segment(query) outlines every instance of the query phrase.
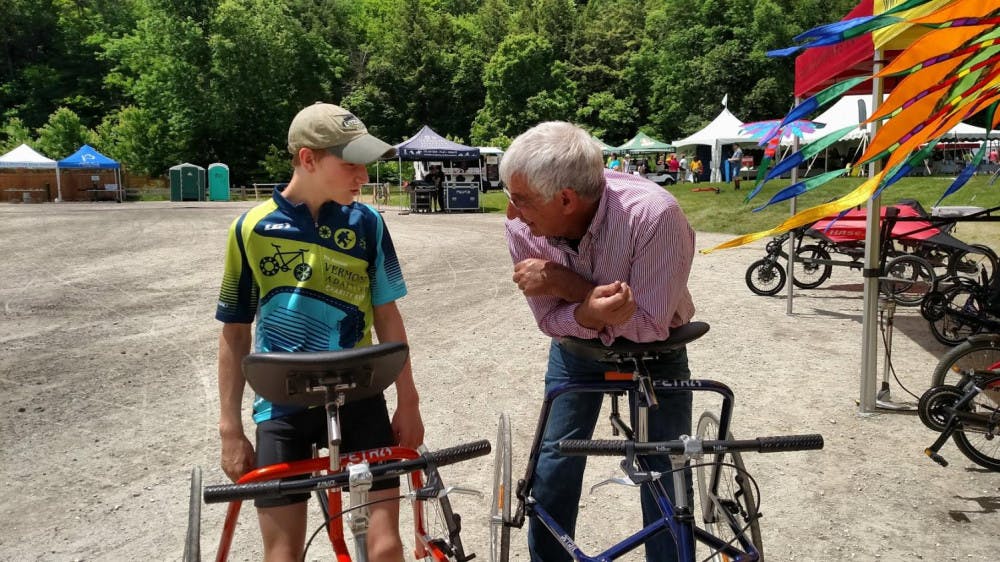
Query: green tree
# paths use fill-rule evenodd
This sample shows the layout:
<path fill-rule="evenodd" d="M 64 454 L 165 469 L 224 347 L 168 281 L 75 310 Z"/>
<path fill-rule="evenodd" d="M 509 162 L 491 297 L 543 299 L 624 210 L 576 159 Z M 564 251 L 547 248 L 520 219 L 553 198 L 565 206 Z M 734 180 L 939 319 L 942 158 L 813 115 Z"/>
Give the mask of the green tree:
<path fill-rule="evenodd" d="M 571 118 L 575 111 L 576 84 L 569 78 L 566 63 L 555 60 L 552 46 L 545 37 L 537 34 L 521 34 L 510 36 L 501 43 L 497 51 L 486 66 L 484 74 L 486 97 L 483 109 L 478 113 L 473 124 L 472 139 L 481 141 L 502 135 L 513 137 L 542 120 Z"/>
<path fill-rule="evenodd" d="M 189 16 L 170 12 L 157 5 L 150 5 L 146 14 L 131 33 L 106 43 L 107 56 L 116 63 L 106 82 L 109 88 L 119 90 L 135 106 L 145 111 L 150 124 L 159 132 L 158 141 L 148 147 L 148 166 L 163 173 L 172 165 L 187 160 L 201 161 L 212 154 L 207 126 L 207 115 L 212 108 L 208 87 L 209 52 L 203 29 L 204 23 L 196 21 Z M 182 13 L 191 12 L 192 6 L 181 5 Z"/>
<path fill-rule="evenodd" d="M 131 172 L 145 175 L 156 176 L 163 173 L 162 160 L 153 156 L 156 152 L 150 148 L 156 146 L 160 137 L 160 126 L 145 109 L 129 106 L 107 115 L 97 129 L 95 141 L 106 155 L 120 162 Z"/>
<path fill-rule="evenodd" d="M 6 153 L 22 144 L 31 144 L 32 135 L 30 130 L 19 117 L 10 117 L 0 128 L 0 154 Z"/>
<path fill-rule="evenodd" d="M 269 0 L 227 0 L 220 4 L 213 17 L 209 42 L 211 67 L 207 86 L 212 110 L 206 116 L 204 125 L 209 141 L 208 151 L 213 157 L 228 164 L 236 181 L 243 181 L 257 171 L 257 163 L 270 145 L 283 144 L 290 121 L 301 108 L 316 101 L 331 101 L 348 65 L 347 56 L 327 43 L 317 31 L 304 28 L 300 21 L 287 7 Z"/>
<path fill-rule="evenodd" d="M 78 115 L 68 108 L 58 108 L 50 117 L 47 123 L 38 129 L 38 150 L 52 158 L 58 160 L 68 156 L 77 150 L 84 144 L 91 143 L 94 135 L 82 122 Z"/>

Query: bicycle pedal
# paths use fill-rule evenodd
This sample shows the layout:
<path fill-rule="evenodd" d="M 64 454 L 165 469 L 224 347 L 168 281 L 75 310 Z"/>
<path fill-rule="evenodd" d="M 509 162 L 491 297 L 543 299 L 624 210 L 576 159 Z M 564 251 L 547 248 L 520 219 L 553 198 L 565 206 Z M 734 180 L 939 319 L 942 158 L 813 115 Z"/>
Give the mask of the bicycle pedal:
<path fill-rule="evenodd" d="M 938 464 L 944 467 L 948 466 L 949 462 L 939 454 L 930 450 L 931 449 L 926 449 L 925 454 Z"/>

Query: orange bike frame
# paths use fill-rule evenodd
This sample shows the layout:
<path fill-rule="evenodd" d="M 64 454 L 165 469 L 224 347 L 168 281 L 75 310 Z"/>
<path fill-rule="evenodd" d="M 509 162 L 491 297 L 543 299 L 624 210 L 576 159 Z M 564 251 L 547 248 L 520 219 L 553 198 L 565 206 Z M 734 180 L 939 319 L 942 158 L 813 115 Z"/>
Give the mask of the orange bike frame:
<path fill-rule="evenodd" d="M 284 463 L 279 463 L 256 469 L 246 474 L 238 480 L 238 484 L 271 480 L 309 474 L 329 473 L 329 458 L 325 456 Z M 394 446 L 340 454 L 340 467 L 343 471 L 349 464 L 365 461 L 370 464 L 391 461 L 411 460 L 419 457 L 420 453 L 414 449 Z M 417 559 L 430 555 L 436 561 L 446 561 L 447 557 L 438 547 L 430 543 L 423 516 L 419 503 L 414 503 L 414 526 L 419 543 L 417 547 Z M 216 562 L 223 562 L 227 560 L 241 507 L 242 501 L 234 501 L 229 503 L 216 558 Z M 329 538 L 338 562 L 352 562 L 345 542 L 342 524 L 327 524 Z M 341 494 L 340 489 L 330 489 L 325 492 L 328 498 L 328 510 L 332 520 L 341 518 L 340 513 L 342 509 Z M 417 490 L 423 487 L 423 479 L 420 470 L 409 473 L 411 489 Z M 419 550 L 424 550 L 427 554 L 422 554 Z"/>

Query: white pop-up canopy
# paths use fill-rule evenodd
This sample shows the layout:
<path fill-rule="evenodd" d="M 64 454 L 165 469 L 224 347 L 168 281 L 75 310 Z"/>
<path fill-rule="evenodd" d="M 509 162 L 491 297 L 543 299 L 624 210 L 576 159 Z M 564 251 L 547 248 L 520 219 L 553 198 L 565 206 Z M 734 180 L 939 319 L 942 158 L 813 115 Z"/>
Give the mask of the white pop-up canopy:
<path fill-rule="evenodd" d="M 752 136 L 742 130 L 744 123 L 734 116 L 725 106 L 718 116 L 711 122 L 699 131 L 685 138 L 672 143 L 674 147 L 678 147 L 694 145 L 707 145 L 712 147 L 711 168 L 711 181 L 721 181 L 721 175 L 719 170 L 722 160 L 721 152 L 723 146 L 736 143 L 756 143 Z"/>
<path fill-rule="evenodd" d="M 57 162 L 40 154 L 26 144 L 21 145 L 0 157 L 0 168 L 21 168 L 44 169 L 53 169 L 57 168 Z"/>

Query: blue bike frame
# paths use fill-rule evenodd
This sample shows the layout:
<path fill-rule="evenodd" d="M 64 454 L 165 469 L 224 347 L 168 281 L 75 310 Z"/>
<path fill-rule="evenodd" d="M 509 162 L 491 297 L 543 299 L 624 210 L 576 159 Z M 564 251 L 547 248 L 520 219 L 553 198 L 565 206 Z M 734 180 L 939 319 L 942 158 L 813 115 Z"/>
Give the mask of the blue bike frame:
<path fill-rule="evenodd" d="M 523 511 L 516 519 L 519 527 L 525 517 L 537 517 L 575 560 L 590 562 L 602 562 L 616 559 L 642 545 L 656 533 L 666 530 L 673 535 L 680 559 L 686 561 L 694 560 L 696 542 L 702 543 L 712 549 L 731 557 L 737 562 L 751 562 L 759 560 L 759 553 L 753 544 L 740 533 L 741 529 L 733 529 L 740 542 L 740 546 L 733 545 L 694 525 L 694 516 L 690 511 L 690 497 L 683 513 L 679 512 L 658 480 L 644 483 L 650 487 L 661 512 L 661 517 L 634 534 L 595 556 L 586 555 L 569 535 L 530 495 L 544 431 L 553 402 L 561 395 L 569 393 L 620 393 L 637 392 L 637 381 L 607 381 L 603 382 L 577 382 L 565 383 L 555 387 L 544 397 L 525 476 L 518 484 L 517 495 Z M 651 379 L 655 392 L 685 392 L 708 391 L 721 395 L 722 401 L 718 440 L 727 435 L 733 407 L 734 394 L 728 386 L 720 382 L 704 379 L 679 380 L 663 379 Z M 717 490 L 721 471 L 712 471 L 713 477 L 710 487 L 713 493 Z M 636 456 L 636 464 L 641 471 L 648 472 L 649 468 L 642 456 Z M 635 426 L 635 412 L 631 411 L 631 423 Z"/>

